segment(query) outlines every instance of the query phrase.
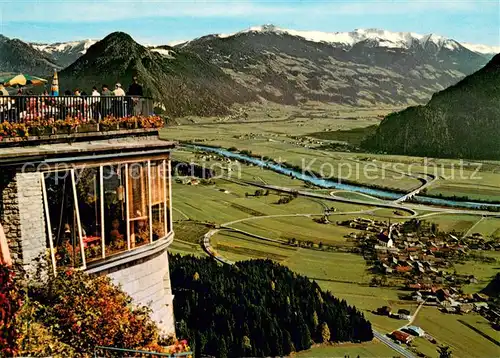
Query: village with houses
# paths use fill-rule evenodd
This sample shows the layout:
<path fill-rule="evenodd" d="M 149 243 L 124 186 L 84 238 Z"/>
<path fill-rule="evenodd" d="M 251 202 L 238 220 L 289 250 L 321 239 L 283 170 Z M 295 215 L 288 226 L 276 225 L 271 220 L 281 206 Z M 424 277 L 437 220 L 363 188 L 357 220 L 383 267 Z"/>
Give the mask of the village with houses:
<path fill-rule="evenodd" d="M 376 286 L 391 286 L 404 290 L 408 294 L 401 299 L 412 301 L 421 306 L 431 306 L 444 313 L 461 315 L 476 312 L 486 318 L 494 329 L 500 330 L 500 309 L 496 300 L 482 292 L 464 293 L 464 286 L 478 283 L 477 277 L 470 274 L 459 274 L 454 268 L 455 264 L 482 260 L 486 262 L 495 261 L 492 257 L 482 255 L 483 251 L 500 251 L 500 243 L 498 239 L 486 238 L 477 233 L 465 236 L 455 233 L 440 232 L 436 225 L 416 219 L 412 219 L 403 223 L 393 223 L 363 218 L 357 218 L 352 220 L 340 221 L 336 224 L 358 230 L 345 237 L 355 241 L 374 275 L 371 285 Z M 426 337 L 431 343 L 434 339 L 417 326 L 411 325 L 413 318 L 410 311 L 402 308 L 394 312 L 389 306 L 381 306 L 373 313 L 409 322 L 400 329 L 393 331 L 390 335 L 396 342 L 408 344 L 416 337 Z M 493 284 L 498 287 L 498 281 Z M 494 281 L 500 280 L 498 276 Z"/>

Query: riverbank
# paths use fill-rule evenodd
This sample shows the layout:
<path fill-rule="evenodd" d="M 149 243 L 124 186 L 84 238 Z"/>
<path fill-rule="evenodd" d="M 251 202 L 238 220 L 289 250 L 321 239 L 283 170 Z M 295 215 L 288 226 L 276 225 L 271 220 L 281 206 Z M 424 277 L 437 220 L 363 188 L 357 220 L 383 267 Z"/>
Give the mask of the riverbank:
<path fill-rule="evenodd" d="M 385 199 L 389 199 L 396 200 L 402 196 L 400 192 L 381 189 L 359 185 L 339 183 L 334 180 L 321 178 L 312 173 L 301 171 L 297 168 L 292 169 L 277 163 L 239 152 L 229 150 L 224 148 L 193 144 L 184 143 L 184 147 L 196 151 L 203 151 L 216 154 L 224 157 L 237 160 L 271 170 L 281 174 L 299 179 L 303 181 L 322 188 L 344 190 L 365 194 Z M 460 208 L 489 211 L 500 211 L 500 204 L 488 204 L 481 202 L 465 202 L 440 198 L 421 196 L 415 196 L 412 201 L 418 203 L 456 208 Z"/>

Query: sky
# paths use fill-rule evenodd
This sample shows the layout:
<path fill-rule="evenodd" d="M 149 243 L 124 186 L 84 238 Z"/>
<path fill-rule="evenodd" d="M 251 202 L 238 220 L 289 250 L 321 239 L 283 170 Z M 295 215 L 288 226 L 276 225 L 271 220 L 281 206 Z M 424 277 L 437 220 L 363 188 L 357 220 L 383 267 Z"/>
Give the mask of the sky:
<path fill-rule="evenodd" d="M 128 33 L 137 41 L 144 44 L 164 44 L 191 39 L 211 33 L 233 33 L 254 26 L 265 24 L 273 24 L 279 27 L 297 30 L 313 30 L 330 32 L 351 31 L 357 28 L 377 28 L 392 31 L 409 31 L 423 34 L 435 33 L 458 41 L 500 46 L 500 0 L 372 0 L 294 0 L 290 1 L 240 0 L 97 0 L 0 0 L 0 33 L 8 37 L 14 37 L 27 41 L 47 43 L 87 39 L 100 39 L 114 31 L 123 31 Z"/>

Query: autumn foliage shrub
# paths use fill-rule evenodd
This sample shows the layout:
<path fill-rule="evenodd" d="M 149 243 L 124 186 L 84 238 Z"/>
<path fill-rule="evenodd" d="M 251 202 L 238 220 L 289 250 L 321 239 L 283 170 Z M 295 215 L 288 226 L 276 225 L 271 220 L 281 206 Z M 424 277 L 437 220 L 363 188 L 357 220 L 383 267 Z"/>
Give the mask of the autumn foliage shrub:
<path fill-rule="evenodd" d="M 59 273 L 57 277 L 49 279 L 47 284 L 37 290 L 32 296 L 39 302 L 38 317 L 41 322 L 52 329 L 53 334 L 62 342 L 72 347 L 78 353 L 93 353 L 96 346 L 108 346 L 132 349 L 141 349 L 155 351 L 162 351 L 162 347 L 158 345 L 159 333 L 158 328 L 149 316 L 149 311 L 145 308 L 137 308 L 132 305 L 131 298 L 112 283 L 108 277 L 96 277 L 77 270 L 68 270 Z"/>
<path fill-rule="evenodd" d="M 11 268 L 4 265 L 0 265 L 0 357 L 11 356 L 15 355 L 17 352 L 17 342 L 20 333 L 16 323 L 16 319 L 22 304 L 20 291 L 14 279 L 14 274 Z"/>

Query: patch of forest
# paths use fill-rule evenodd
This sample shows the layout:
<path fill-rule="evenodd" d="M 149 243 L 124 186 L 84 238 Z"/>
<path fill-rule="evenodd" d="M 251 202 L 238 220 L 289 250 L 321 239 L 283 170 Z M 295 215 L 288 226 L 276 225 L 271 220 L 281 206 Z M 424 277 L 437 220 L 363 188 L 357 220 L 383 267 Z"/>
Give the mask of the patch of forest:
<path fill-rule="evenodd" d="M 245 356 L 280 356 L 307 349 L 314 343 L 331 342 L 356 342 L 373 340 L 371 324 L 360 311 L 321 289 L 316 282 L 295 273 L 286 267 L 269 260 L 255 260 L 238 262 L 233 266 L 219 264 L 211 258 L 196 258 L 192 256 L 173 255 L 170 259 L 171 281 L 175 301 L 174 305 L 178 336 L 187 337 L 196 356 L 211 355 L 219 358 Z"/>

